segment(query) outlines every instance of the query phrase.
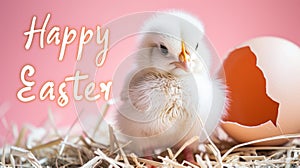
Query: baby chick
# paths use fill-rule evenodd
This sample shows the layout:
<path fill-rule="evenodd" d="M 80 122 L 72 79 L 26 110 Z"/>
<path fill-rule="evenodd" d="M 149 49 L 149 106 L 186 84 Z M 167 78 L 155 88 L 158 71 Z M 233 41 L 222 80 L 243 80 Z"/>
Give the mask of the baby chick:
<path fill-rule="evenodd" d="M 179 148 L 185 142 L 195 136 L 199 136 L 200 140 L 187 148 L 195 150 L 200 142 L 205 140 L 213 131 L 218 124 L 221 117 L 225 110 L 226 100 L 226 90 L 223 82 L 217 79 L 210 73 L 212 58 L 211 53 L 204 34 L 204 28 L 201 22 L 194 17 L 186 13 L 179 11 L 168 11 L 155 14 L 153 17 L 146 21 L 141 31 L 142 36 L 139 40 L 138 50 L 135 55 L 137 68 L 128 75 L 121 97 L 122 103 L 118 109 L 118 114 L 116 117 L 116 126 L 123 138 L 128 141 L 133 141 L 127 148 L 131 151 L 141 156 L 150 155 L 149 151 L 171 147 Z"/>

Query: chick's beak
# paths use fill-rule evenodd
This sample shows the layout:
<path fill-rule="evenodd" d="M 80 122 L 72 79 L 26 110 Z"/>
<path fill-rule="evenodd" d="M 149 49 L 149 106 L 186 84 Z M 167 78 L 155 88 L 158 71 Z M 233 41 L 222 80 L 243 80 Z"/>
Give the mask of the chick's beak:
<path fill-rule="evenodd" d="M 181 53 L 179 55 L 179 62 L 175 65 L 180 68 L 181 68 L 187 72 L 190 70 L 190 65 L 191 59 L 189 54 L 186 50 L 184 42 L 182 41 L 181 49 Z"/>

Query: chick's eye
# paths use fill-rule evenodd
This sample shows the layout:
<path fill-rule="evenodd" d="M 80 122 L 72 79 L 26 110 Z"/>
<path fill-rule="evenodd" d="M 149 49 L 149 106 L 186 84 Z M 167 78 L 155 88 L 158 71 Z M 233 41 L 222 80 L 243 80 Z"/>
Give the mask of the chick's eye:
<path fill-rule="evenodd" d="M 163 55 L 167 55 L 168 53 L 168 48 L 165 46 L 161 44 L 160 45 L 160 50 Z"/>
<path fill-rule="evenodd" d="M 195 48 L 196 51 L 198 48 L 198 42 Z"/>

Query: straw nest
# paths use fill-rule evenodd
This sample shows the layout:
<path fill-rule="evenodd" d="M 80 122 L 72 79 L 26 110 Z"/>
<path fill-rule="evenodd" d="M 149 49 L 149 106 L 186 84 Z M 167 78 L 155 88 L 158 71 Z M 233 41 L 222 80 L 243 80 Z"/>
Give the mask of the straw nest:
<path fill-rule="evenodd" d="M 79 133 L 74 133 L 73 129 L 77 122 L 75 122 L 64 134 L 60 133 L 62 131 L 53 125 L 49 128 L 38 128 L 25 126 L 19 132 L 13 145 L 4 145 L 1 152 L 0 163 L 0 167 L 34 167 L 38 168 L 43 167 L 60 167 L 64 168 L 73 167 L 81 167 L 85 168 L 96 167 L 112 168 L 113 167 L 136 167 L 140 168 L 150 166 L 171 168 L 196 167 L 210 168 L 213 167 L 300 167 L 300 134 L 285 135 L 263 139 L 241 144 L 236 143 L 229 138 L 221 128 L 217 128 L 214 134 L 210 137 L 206 143 L 200 145 L 198 152 L 195 153 L 195 163 L 190 163 L 184 160 L 181 154 L 184 148 L 198 139 L 198 137 L 194 137 L 188 141 L 177 151 L 171 149 L 167 149 L 161 153 L 155 155 L 153 160 L 138 157 L 132 153 L 127 153 L 122 149 L 128 144 L 120 144 L 116 138 L 113 129 L 109 126 L 107 129 L 110 139 L 108 145 L 95 142 L 93 138 L 88 136 L 84 131 Z M 251 145 L 254 143 L 283 138 L 288 138 L 292 139 L 289 143 L 282 146 L 264 146 L 256 147 Z M 50 118 L 53 124 L 53 118 L 50 113 Z M 38 132 L 44 132 L 43 137 Z"/>

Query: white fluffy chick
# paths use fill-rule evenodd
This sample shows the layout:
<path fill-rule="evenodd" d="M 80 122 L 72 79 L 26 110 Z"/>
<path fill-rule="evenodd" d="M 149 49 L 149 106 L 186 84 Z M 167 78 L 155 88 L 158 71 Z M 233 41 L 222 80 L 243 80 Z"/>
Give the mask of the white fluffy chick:
<path fill-rule="evenodd" d="M 121 96 L 122 103 L 118 109 L 118 114 L 116 117 L 116 126 L 124 140 L 133 142 L 128 146 L 129 150 L 141 156 L 150 155 L 149 151 L 171 147 L 179 148 L 185 142 L 195 136 L 200 136 L 200 141 L 191 145 L 189 149 L 197 149 L 198 144 L 206 139 L 207 135 L 211 134 L 219 122 L 221 117 L 225 110 L 226 98 L 226 91 L 222 82 L 212 76 L 210 73 L 212 57 L 204 35 L 204 29 L 202 23 L 194 17 L 186 13 L 179 11 L 166 11 L 168 12 L 158 13 L 145 22 L 141 32 L 142 36 L 139 40 L 138 50 L 135 55 L 137 68 L 129 74 Z"/>

